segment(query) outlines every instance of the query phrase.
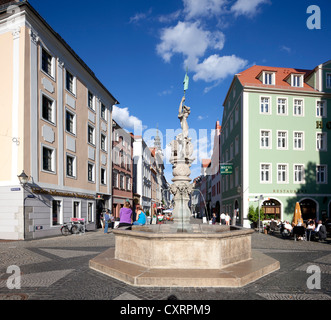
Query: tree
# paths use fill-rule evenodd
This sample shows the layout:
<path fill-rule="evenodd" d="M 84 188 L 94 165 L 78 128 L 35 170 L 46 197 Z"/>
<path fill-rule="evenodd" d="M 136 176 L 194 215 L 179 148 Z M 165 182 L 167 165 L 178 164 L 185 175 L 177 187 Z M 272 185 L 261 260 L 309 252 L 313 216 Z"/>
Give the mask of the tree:
<path fill-rule="evenodd" d="M 248 216 L 247 216 L 250 221 L 254 223 L 257 223 L 259 219 L 259 207 L 254 208 L 254 207 L 252 204 L 249 208 L 248 212 Z M 263 221 L 265 219 L 264 208 L 260 208 L 260 221 Z"/>

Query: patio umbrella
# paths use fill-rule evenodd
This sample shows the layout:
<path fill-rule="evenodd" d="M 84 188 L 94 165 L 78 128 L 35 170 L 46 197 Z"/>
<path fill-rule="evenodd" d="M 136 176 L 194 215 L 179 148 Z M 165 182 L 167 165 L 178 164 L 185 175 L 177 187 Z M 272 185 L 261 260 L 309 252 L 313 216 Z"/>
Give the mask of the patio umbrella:
<path fill-rule="evenodd" d="M 297 225 L 299 220 L 303 221 L 302 220 L 302 217 L 301 210 L 299 202 L 296 202 L 295 210 L 293 218 L 293 222 L 296 226 Z"/>

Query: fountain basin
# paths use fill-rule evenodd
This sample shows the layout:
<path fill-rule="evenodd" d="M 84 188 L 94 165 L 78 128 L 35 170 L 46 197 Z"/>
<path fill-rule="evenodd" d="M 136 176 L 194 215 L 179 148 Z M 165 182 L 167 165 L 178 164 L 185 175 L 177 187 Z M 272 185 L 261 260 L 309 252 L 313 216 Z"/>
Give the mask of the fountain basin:
<path fill-rule="evenodd" d="M 251 236 L 253 230 L 227 226 L 193 225 L 191 232 L 178 233 L 171 225 L 157 225 L 153 226 L 133 227 L 131 231 L 123 230 L 114 230 L 115 240 L 115 249 L 110 249 L 90 261 L 90 268 L 114 278 L 134 286 L 179 287 L 240 287 L 258 279 L 267 274 L 279 269 L 279 262 L 261 253 L 251 251 Z"/>
<path fill-rule="evenodd" d="M 115 237 L 115 259 L 140 265 L 144 267 L 164 269 L 172 268 L 181 269 L 221 269 L 228 265 L 244 261 L 251 258 L 251 236 L 252 230 L 235 228 L 228 226 L 209 226 L 212 228 L 199 228 L 202 225 L 197 225 L 198 228 L 191 232 L 187 232 L 179 233 L 171 230 L 171 225 L 156 225 L 154 229 L 153 226 L 135 227 L 130 232 L 118 230 L 114 231 Z"/>

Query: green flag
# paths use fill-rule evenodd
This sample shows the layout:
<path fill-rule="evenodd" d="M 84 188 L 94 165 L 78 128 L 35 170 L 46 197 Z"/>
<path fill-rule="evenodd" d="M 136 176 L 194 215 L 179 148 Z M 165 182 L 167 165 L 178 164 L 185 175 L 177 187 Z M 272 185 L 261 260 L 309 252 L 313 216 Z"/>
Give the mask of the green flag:
<path fill-rule="evenodd" d="M 189 83 L 189 78 L 187 74 L 187 72 L 184 79 L 184 84 L 183 82 L 184 86 L 184 93 L 187 89 L 188 91 Z"/>

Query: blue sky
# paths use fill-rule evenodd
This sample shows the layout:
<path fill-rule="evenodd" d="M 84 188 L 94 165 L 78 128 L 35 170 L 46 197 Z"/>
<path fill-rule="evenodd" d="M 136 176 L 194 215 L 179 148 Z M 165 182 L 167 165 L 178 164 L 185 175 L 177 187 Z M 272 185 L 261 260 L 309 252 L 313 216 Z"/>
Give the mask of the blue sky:
<path fill-rule="evenodd" d="M 115 109 L 114 117 L 128 130 L 137 134 L 141 134 L 148 143 L 155 134 L 157 124 L 162 138 L 163 148 L 171 141 L 171 133 L 181 128 L 177 117 L 179 104 L 183 94 L 183 81 L 187 67 L 190 80 L 190 85 L 186 95 L 186 103 L 191 109 L 191 114 L 188 119 L 197 151 L 195 155 L 197 159 L 192 167 L 192 178 L 199 176 L 200 160 L 211 156 L 212 131 L 217 120 L 222 121 L 222 105 L 234 75 L 255 64 L 268 66 L 310 69 L 331 59 L 331 20 L 329 16 L 331 9 L 331 0 L 172 0 L 144 0 L 98 1 L 30 0 L 30 2 L 55 31 L 59 33 L 85 62 L 120 103 Z M 318 5 L 321 11 L 321 29 L 310 30 L 307 26 L 307 19 L 312 15 L 307 13 L 307 8 L 311 5 Z M 171 179 L 171 165 L 166 163 L 166 175 L 169 183 Z"/>

